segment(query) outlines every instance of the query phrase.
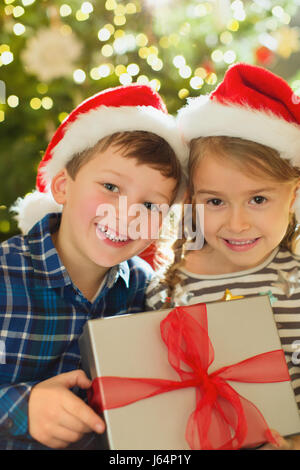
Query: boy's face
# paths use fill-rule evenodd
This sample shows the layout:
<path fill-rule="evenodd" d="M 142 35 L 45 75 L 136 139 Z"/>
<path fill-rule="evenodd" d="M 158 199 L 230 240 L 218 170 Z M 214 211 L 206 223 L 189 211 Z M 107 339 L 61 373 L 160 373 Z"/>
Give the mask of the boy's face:
<path fill-rule="evenodd" d="M 196 204 L 204 204 L 204 237 L 207 243 L 204 248 L 210 252 L 211 262 L 215 264 L 217 271 L 221 273 L 238 271 L 248 269 L 256 266 L 263 262 L 282 240 L 288 227 L 289 217 L 295 194 L 295 185 L 290 183 L 281 183 L 262 177 L 254 177 L 239 170 L 230 163 L 216 158 L 212 155 L 207 155 L 199 163 L 193 175 L 193 184 Z"/>
<path fill-rule="evenodd" d="M 62 221 L 60 229 L 60 241 L 77 262 L 81 261 L 83 266 L 91 263 L 99 267 L 109 268 L 140 253 L 156 238 L 163 219 L 163 214 L 158 206 L 165 205 L 164 209 L 171 204 L 176 182 L 173 178 L 164 177 L 159 171 L 145 164 L 139 164 L 135 158 L 124 158 L 116 148 L 110 147 L 104 152 L 97 153 L 79 170 L 74 181 L 65 169 L 58 178 L 58 185 L 61 191 L 60 196 L 60 203 L 64 204 Z"/>

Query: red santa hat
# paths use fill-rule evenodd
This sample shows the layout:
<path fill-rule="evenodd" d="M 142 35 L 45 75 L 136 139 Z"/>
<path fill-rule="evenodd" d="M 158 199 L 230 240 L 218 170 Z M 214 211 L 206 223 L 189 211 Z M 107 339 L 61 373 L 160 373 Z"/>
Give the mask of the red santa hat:
<path fill-rule="evenodd" d="M 187 105 L 179 111 L 177 119 L 179 128 L 186 142 L 190 142 L 194 138 L 209 136 L 227 136 L 236 137 L 252 141 L 268 146 L 277 150 L 283 159 L 288 159 L 293 166 L 300 167 L 300 99 L 285 81 L 271 72 L 261 67 L 243 63 L 238 63 L 228 69 L 223 80 L 211 94 L 190 99 Z M 294 205 L 297 218 L 300 222 L 300 196 L 299 191 Z"/>
<path fill-rule="evenodd" d="M 39 164 L 36 182 L 36 191 L 18 199 L 12 209 L 16 214 L 18 225 L 23 233 L 27 233 L 35 223 L 48 213 L 61 211 L 63 207 L 55 202 L 50 189 L 52 178 L 77 154 L 94 146 L 99 140 L 116 132 L 133 131 L 147 131 L 158 135 L 165 139 L 173 149 L 185 172 L 188 156 L 187 147 L 177 132 L 175 118 L 169 115 L 162 99 L 150 86 L 133 84 L 128 86 L 120 86 L 102 91 L 85 100 L 73 110 L 58 128 L 48 146 L 43 158 Z"/>

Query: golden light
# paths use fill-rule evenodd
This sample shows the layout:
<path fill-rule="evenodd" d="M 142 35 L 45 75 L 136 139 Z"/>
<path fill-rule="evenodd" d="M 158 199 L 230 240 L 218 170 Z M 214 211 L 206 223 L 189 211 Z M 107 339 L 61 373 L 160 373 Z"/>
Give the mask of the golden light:
<path fill-rule="evenodd" d="M 127 73 L 123 73 L 119 76 L 119 80 L 122 85 L 128 85 L 132 83 L 132 77 Z"/>
<path fill-rule="evenodd" d="M 33 110 L 37 110 L 41 108 L 42 103 L 40 99 L 36 97 L 35 97 L 30 100 L 30 106 Z"/>
<path fill-rule="evenodd" d="M 208 75 L 205 80 L 207 84 L 211 85 L 215 85 L 217 81 L 217 75 L 215 73 L 212 73 L 208 74 Z"/>
<path fill-rule="evenodd" d="M 212 60 L 217 63 L 222 61 L 223 59 L 223 52 L 221 50 L 217 49 L 218 50 L 214 50 L 211 55 Z"/>
<path fill-rule="evenodd" d="M 90 2 L 86 1 L 87 2 L 83 2 L 81 6 L 81 11 L 85 14 L 89 14 L 93 12 L 93 6 Z"/>
<path fill-rule="evenodd" d="M 3 51 L 1 55 L 1 61 L 3 65 L 7 65 L 12 62 L 14 58 L 13 53 L 12 53 L 9 51 Z"/>
<path fill-rule="evenodd" d="M 138 75 L 138 74 L 140 70 L 139 66 L 137 64 L 133 63 L 127 66 L 127 73 L 132 76 L 134 76 Z"/>
<path fill-rule="evenodd" d="M 36 88 L 37 88 L 38 93 L 43 94 L 45 94 L 48 90 L 48 85 L 44 83 L 39 83 Z"/>
<path fill-rule="evenodd" d="M 114 10 L 117 6 L 117 4 L 115 0 L 107 0 L 105 4 L 105 8 L 108 10 Z"/>
<path fill-rule="evenodd" d="M 179 89 L 178 96 L 180 99 L 184 99 L 188 97 L 189 95 L 189 90 L 185 88 L 184 88 L 180 90 Z"/>
<path fill-rule="evenodd" d="M 19 104 L 19 98 L 15 95 L 10 95 L 7 99 L 7 104 L 12 108 L 14 108 L 18 106 Z"/>
<path fill-rule="evenodd" d="M 107 41 L 111 36 L 111 32 L 105 27 L 101 29 L 100 29 L 98 33 L 98 37 L 100 41 Z"/>
<path fill-rule="evenodd" d="M 85 72 L 81 69 L 78 69 L 73 72 L 73 79 L 75 83 L 80 84 L 84 82 L 86 78 L 86 76 Z"/>
<path fill-rule="evenodd" d="M 42 98 L 42 107 L 46 110 L 50 110 L 53 106 L 53 102 L 52 98 L 51 98 L 48 96 Z"/>
<path fill-rule="evenodd" d="M 229 50 L 225 52 L 223 56 L 224 62 L 227 64 L 232 64 L 236 59 L 236 55 L 235 51 L 231 50 Z"/>
<path fill-rule="evenodd" d="M 149 86 L 151 86 L 154 90 L 158 92 L 159 91 L 161 86 L 161 82 L 157 79 L 153 79 L 149 81 Z"/>
<path fill-rule="evenodd" d="M 126 72 L 127 71 L 125 66 L 123 65 L 117 65 L 115 68 L 115 73 L 117 76 L 121 76 L 121 74 L 125 74 Z"/>
<path fill-rule="evenodd" d="M 146 35 L 142 33 L 141 33 L 136 36 L 136 42 L 137 46 L 141 47 L 145 47 L 148 43 L 148 39 Z"/>
<path fill-rule="evenodd" d="M 22 0 L 22 2 L 24 6 L 28 6 L 34 3 L 36 1 L 34 0 Z"/>
<path fill-rule="evenodd" d="M 198 67 L 194 72 L 194 75 L 200 77 L 204 79 L 207 75 L 207 73 L 206 69 L 202 67 Z"/>
<path fill-rule="evenodd" d="M 190 83 L 191 88 L 195 89 L 196 90 L 200 89 L 203 86 L 204 82 L 203 78 L 202 78 L 198 76 L 195 76 L 191 78 Z"/>
<path fill-rule="evenodd" d="M 88 19 L 89 18 L 89 14 L 85 13 L 81 10 L 77 10 L 75 16 L 77 21 L 84 21 Z"/>
<path fill-rule="evenodd" d="M 133 3 L 128 3 L 125 8 L 126 8 L 126 13 L 129 14 L 135 14 L 137 11 L 136 5 Z"/>
<path fill-rule="evenodd" d="M 22 16 L 25 12 L 24 8 L 20 6 L 18 6 L 13 9 L 13 16 L 16 18 Z"/>
<path fill-rule="evenodd" d="M 13 31 L 16 36 L 18 36 L 22 35 L 25 31 L 26 29 L 24 25 L 20 23 L 16 23 L 13 28 Z"/>
<path fill-rule="evenodd" d="M 137 83 L 142 85 L 146 85 L 150 82 L 149 81 L 148 77 L 144 75 L 140 75 L 137 79 Z"/>
<path fill-rule="evenodd" d="M 109 57 L 113 55 L 114 51 L 112 46 L 108 44 L 106 45 L 104 45 L 101 50 L 101 54 L 105 57 Z"/>
<path fill-rule="evenodd" d="M 188 66 L 186 65 L 182 67 L 179 70 L 179 75 L 183 78 L 189 78 L 191 76 L 192 72 L 191 68 Z"/>
<path fill-rule="evenodd" d="M 109 76 L 111 72 L 111 69 L 110 64 L 103 64 L 97 68 L 99 72 L 100 78 L 104 78 Z"/>
<path fill-rule="evenodd" d="M 70 15 L 72 12 L 72 8 L 67 4 L 63 4 L 62 6 L 61 4 L 60 10 L 60 14 L 62 17 L 66 17 Z"/>
<path fill-rule="evenodd" d="M 61 112 L 60 114 L 59 112 L 58 119 L 61 124 L 68 116 L 68 113 L 66 112 Z"/>
<path fill-rule="evenodd" d="M 99 72 L 99 68 L 97 67 L 95 67 L 90 70 L 90 77 L 94 80 L 99 80 L 101 77 Z"/>
<path fill-rule="evenodd" d="M 180 68 L 186 65 L 186 61 L 184 57 L 182 55 L 178 55 L 174 57 L 173 62 L 173 63 L 176 68 Z"/>

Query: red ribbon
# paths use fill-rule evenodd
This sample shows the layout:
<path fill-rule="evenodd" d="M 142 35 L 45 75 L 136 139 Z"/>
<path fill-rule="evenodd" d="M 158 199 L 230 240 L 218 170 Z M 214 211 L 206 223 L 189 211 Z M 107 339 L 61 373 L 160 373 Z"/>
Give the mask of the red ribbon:
<path fill-rule="evenodd" d="M 274 442 L 266 421 L 255 405 L 240 395 L 229 385 L 227 381 L 254 383 L 267 383 L 287 381 L 290 379 L 283 351 L 276 350 L 254 356 L 238 363 L 221 368 L 211 374 L 207 372 L 214 359 L 214 350 L 207 331 L 207 315 L 205 303 L 191 306 L 174 308 L 161 323 L 161 336 L 168 349 L 168 359 L 170 364 L 179 375 L 180 381 L 146 378 L 106 377 L 98 377 L 94 379 L 89 394 L 89 404 L 99 412 L 103 410 L 121 407 L 159 394 L 189 387 L 196 387 L 196 408 L 189 417 L 186 429 L 186 439 L 191 449 L 212 449 L 229 450 L 258 445 L 266 441 Z"/>

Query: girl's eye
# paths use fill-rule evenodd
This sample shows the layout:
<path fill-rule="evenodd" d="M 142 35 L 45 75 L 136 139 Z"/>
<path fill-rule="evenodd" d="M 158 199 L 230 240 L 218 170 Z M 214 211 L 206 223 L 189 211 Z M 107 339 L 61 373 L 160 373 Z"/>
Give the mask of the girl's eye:
<path fill-rule="evenodd" d="M 212 198 L 214 199 L 209 199 L 207 202 L 208 205 L 216 206 L 217 207 L 223 204 L 223 201 L 222 200 L 217 198 Z"/>
<path fill-rule="evenodd" d="M 154 204 L 150 202 L 145 202 L 144 205 L 148 210 L 153 211 L 159 211 L 159 206 L 156 204 Z"/>
<path fill-rule="evenodd" d="M 260 205 L 266 202 L 268 200 L 265 197 L 261 196 L 257 196 L 253 197 L 251 201 L 253 201 L 255 205 Z"/>
<path fill-rule="evenodd" d="M 119 190 L 117 186 L 111 183 L 104 183 L 103 186 L 108 190 L 112 192 L 118 192 L 118 190 Z"/>

